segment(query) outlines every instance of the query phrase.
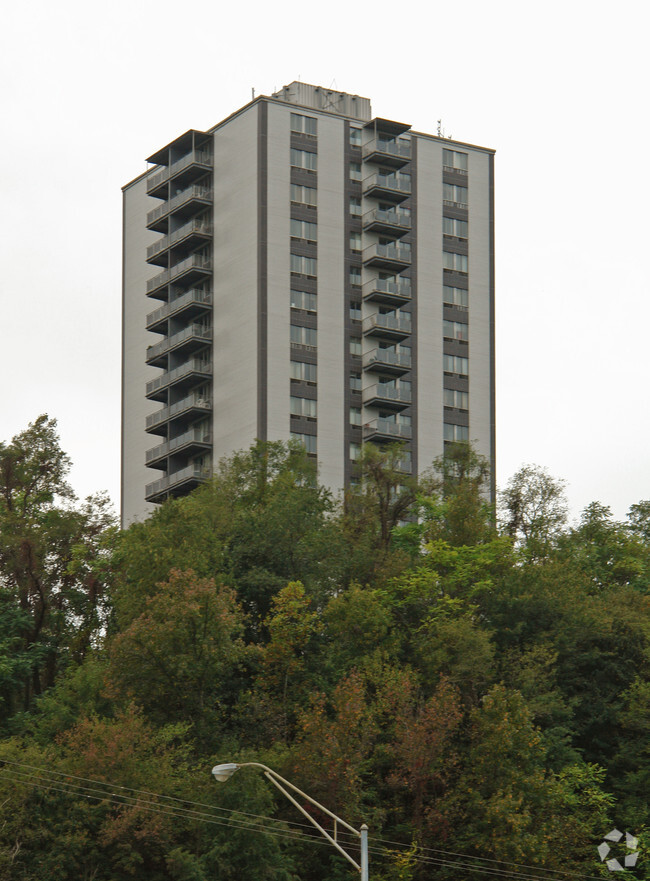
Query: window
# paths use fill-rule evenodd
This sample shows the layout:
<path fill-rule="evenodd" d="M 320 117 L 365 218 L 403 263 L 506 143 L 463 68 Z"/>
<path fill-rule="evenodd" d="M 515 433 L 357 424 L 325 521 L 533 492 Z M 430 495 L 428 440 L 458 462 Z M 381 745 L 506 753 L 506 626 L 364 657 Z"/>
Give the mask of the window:
<path fill-rule="evenodd" d="M 296 432 L 291 432 L 291 438 L 301 443 L 305 448 L 308 454 L 315 455 L 317 451 L 317 440 L 315 435 L 308 435 Z"/>
<path fill-rule="evenodd" d="M 304 346 L 310 348 L 315 348 L 317 344 L 317 332 L 315 328 L 309 328 L 291 324 L 290 329 L 290 340 L 292 345 L 297 346 Z"/>
<path fill-rule="evenodd" d="M 447 149 L 443 149 L 443 167 L 445 168 L 467 173 L 468 165 L 468 154 Z"/>
<path fill-rule="evenodd" d="M 317 166 L 317 154 L 312 152 L 291 148 L 290 153 L 290 164 L 294 167 L 310 170 L 316 170 Z"/>
<path fill-rule="evenodd" d="M 349 448 L 349 453 L 351 461 L 357 461 L 361 456 L 361 444 L 353 442 L 351 442 Z"/>
<path fill-rule="evenodd" d="M 316 258 L 313 258 L 291 254 L 290 257 L 290 269 L 292 273 L 303 275 L 311 277 L 315 277 L 317 264 Z"/>
<path fill-rule="evenodd" d="M 462 426 L 444 423 L 443 436 L 445 442 L 468 442 L 469 438 L 469 428 L 466 426 Z"/>
<path fill-rule="evenodd" d="M 443 398 L 444 406 L 459 409 L 468 410 L 469 404 L 469 396 L 468 392 L 445 388 L 443 391 Z"/>
<path fill-rule="evenodd" d="M 292 308 L 300 309 L 313 312 L 317 311 L 317 298 L 316 294 L 302 291 L 291 290 L 290 295 L 290 304 Z"/>
<path fill-rule="evenodd" d="M 295 113 L 291 113 L 291 132 L 303 133 L 315 137 L 317 133 L 317 119 Z"/>
<path fill-rule="evenodd" d="M 350 197 L 350 214 L 354 216 L 361 216 L 362 212 L 361 199 L 357 197 Z"/>
<path fill-rule="evenodd" d="M 362 422 L 362 413 L 361 408 L 355 407 L 350 407 L 350 414 L 349 418 L 350 420 L 350 424 L 354 426 L 361 426 Z"/>
<path fill-rule="evenodd" d="M 307 363 L 300 361 L 291 360 L 290 365 L 290 373 L 291 379 L 301 381 L 312 383 L 316 383 L 317 373 L 317 368 L 315 364 Z"/>
<path fill-rule="evenodd" d="M 458 207 L 467 208 L 468 204 L 468 188 L 447 183 L 443 183 L 443 199 L 444 203 Z"/>
<path fill-rule="evenodd" d="M 444 354 L 443 359 L 443 366 L 444 372 L 462 375 L 468 375 L 468 358 Z"/>
<path fill-rule="evenodd" d="M 351 127 L 349 131 L 349 141 L 351 145 L 356 146 L 361 146 L 361 140 L 362 136 L 361 129 L 357 128 Z"/>
<path fill-rule="evenodd" d="M 315 223 L 301 220 L 291 219 L 290 224 L 290 234 L 292 238 L 298 238 L 310 241 L 317 241 L 317 224 Z"/>
<path fill-rule="evenodd" d="M 299 185 L 295 184 L 291 184 L 291 201 L 302 204 L 313 206 L 317 204 L 316 198 L 317 194 L 316 188 Z"/>
<path fill-rule="evenodd" d="M 314 400 L 293 396 L 290 396 L 290 412 L 292 416 L 302 416 L 308 418 L 316 418 L 317 408 L 317 402 Z"/>
<path fill-rule="evenodd" d="M 350 180 L 355 181 L 362 181 L 362 176 L 361 163 L 357 162 L 350 162 L 349 173 Z"/>
<path fill-rule="evenodd" d="M 362 355 L 362 350 L 361 339 L 356 337 L 350 337 L 350 354 L 355 355 Z"/>
<path fill-rule="evenodd" d="M 361 252 L 361 232 L 351 232 L 350 237 L 350 249 L 354 252 Z"/>
<path fill-rule="evenodd" d="M 467 239 L 468 235 L 468 222 L 466 221 L 447 217 L 443 217 L 443 235 L 454 236 L 460 238 Z"/>
<path fill-rule="evenodd" d="M 350 269 L 350 277 L 349 275 L 350 284 L 355 285 L 361 285 L 361 268 L 352 266 Z"/>
<path fill-rule="evenodd" d="M 361 373 L 355 372 L 351 372 L 349 380 L 350 386 L 350 390 L 355 391 L 361 391 L 362 387 Z"/>
<path fill-rule="evenodd" d="M 468 256 L 445 251 L 443 251 L 443 268 L 450 271 L 455 271 L 467 274 L 468 270 Z"/>
<path fill-rule="evenodd" d="M 443 288 L 443 299 L 445 304 L 454 306 L 466 310 L 468 307 L 468 291 L 454 287 L 445 285 Z"/>
<path fill-rule="evenodd" d="M 443 320 L 443 337 L 448 338 L 466 341 L 468 340 L 468 325 L 464 323 L 447 320 Z"/>
<path fill-rule="evenodd" d="M 361 320 L 362 316 L 361 304 L 356 302 L 351 302 L 349 314 L 351 319 L 356 320 Z"/>

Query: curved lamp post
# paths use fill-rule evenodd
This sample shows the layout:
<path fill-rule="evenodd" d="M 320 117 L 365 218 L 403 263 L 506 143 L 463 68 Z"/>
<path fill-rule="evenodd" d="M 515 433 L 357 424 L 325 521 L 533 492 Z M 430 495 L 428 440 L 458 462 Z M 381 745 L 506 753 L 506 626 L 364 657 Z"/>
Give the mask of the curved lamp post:
<path fill-rule="evenodd" d="M 267 766 L 254 762 L 244 763 L 227 763 L 216 765 L 212 770 L 212 774 L 218 782 L 225 782 L 238 770 L 243 767 L 254 767 L 261 768 L 267 778 L 319 831 L 355 868 L 360 874 L 361 881 L 368 881 L 368 827 L 364 824 L 357 830 Z M 360 839 L 360 863 L 356 862 L 340 845 L 337 840 L 337 829 L 340 824 Z M 303 807 L 286 788 L 291 790 L 333 819 L 334 823 L 333 836 L 328 833 Z"/>

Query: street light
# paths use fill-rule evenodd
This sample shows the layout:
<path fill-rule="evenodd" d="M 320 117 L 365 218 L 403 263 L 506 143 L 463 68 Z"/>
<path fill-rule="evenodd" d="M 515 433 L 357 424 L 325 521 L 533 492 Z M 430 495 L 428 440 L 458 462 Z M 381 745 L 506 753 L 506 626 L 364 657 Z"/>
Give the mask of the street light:
<path fill-rule="evenodd" d="M 368 826 L 364 824 L 357 830 L 267 766 L 256 762 L 226 763 L 217 765 L 212 769 L 212 773 L 216 780 L 222 783 L 227 781 L 236 771 L 243 767 L 254 767 L 261 768 L 268 779 L 319 831 L 355 868 L 360 874 L 360 881 L 368 881 Z M 360 863 L 356 862 L 340 845 L 337 840 L 337 831 L 338 825 L 343 826 L 360 839 Z M 285 787 L 287 787 L 323 812 L 334 820 L 334 827 L 333 836 L 328 833 L 302 806 Z"/>

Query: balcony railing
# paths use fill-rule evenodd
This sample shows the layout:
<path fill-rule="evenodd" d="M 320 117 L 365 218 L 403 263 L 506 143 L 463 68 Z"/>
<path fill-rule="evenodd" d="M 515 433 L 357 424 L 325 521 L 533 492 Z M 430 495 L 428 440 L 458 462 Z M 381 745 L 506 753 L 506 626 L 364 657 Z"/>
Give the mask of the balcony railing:
<path fill-rule="evenodd" d="M 390 199 L 394 201 L 401 201 L 406 198 L 411 194 L 411 179 L 409 175 L 403 175 L 398 173 L 392 174 L 386 174 L 378 172 L 364 179 L 363 184 L 363 192 L 368 196 L 376 196 L 382 198 Z"/>
<path fill-rule="evenodd" d="M 203 395 L 195 393 L 191 393 L 181 400 L 154 413 L 146 417 L 146 429 L 148 430 L 161 425 L 169 420 L 182 414 L 187 411 L 196 409 L 201 411 L 208 412 L 212 410 L 212 404 L 211 400 Z"/>
<path fill-rule="evenodd" d="M 166 354 L 181 345 L 193 341 L 197 341 L 201 342 L 210 340 L 212 337 L 212 328 L 197 323 L 190 325 L 182 330 L 147 348 L 146 357 L 147 364 Z"/>
<path fill-rule="evenodd" d="M 174 472 L 147 485 L 145 489 L 145 497 L 147 501 L 154 501 L 156 497 L 178 488 L 183 484 L 190 482 L 201 482 L 206 480 L 210 477 L 211 471 L 203 466 L 190 465 L 185 468 L 178 471 Z"/>
<path fill-rule="evenodd" d="M 399 211 L 392 209 L 383 209 L 377 208 L 366 212 L 363 216 L 363 229 L 380 232 L 395 232 L 402 235 L 412 229 L 411 214 L 403 211 Z"/>
<path fill-rule="evenodd" d="M 150 294 L 171 283 L 190 272 L 195 271 L 201 274 L 208 274 L 211 270 L 211 262 L 209 259 L 197 254 L 193 254 L 168 269 L 159 274 L 147 281 L 147 294 Z"/>
<path fill-rule="evenodd" d="M 362 292 L 364 299 L 373 300 L 383 302 L 399 304 L 410 300 L 412 295 L 410 278 L 401 278 L 396 281 L 376 278 L 367 282 L 363 285 Z"/>
<path fill-rule="evenodd" d="M 364 369 L 371 370 L 379 368 L 383 368 L 391 372 L 405 372 L 411 369 L 411 356 L 410 352 L 399 351 L 394 349 L 389 349 L 377 348 L 363 355 L 363 365 Z"/>
<path fill-rule="evenodd" d="M 392 383 L 377 383 L 363 389 L 363 401 L 364 405 L 370 406 L 374 400 L 379 404 L 386 403 L 392 403 L 407 406 L 411 404 L 412 400 L 412 393 L 409 387 L 404 388 Z"/>
<path fill-rule="evenodd" d="M 385 314 L 377 313 L 367 317 L 363 320 L 362 327 L 363 333 L 367 335 L 374 335 L 387 336 L 397 338 L 402 338 L 407 336 L 412 332 L 412 328 L 410 315 L 405 313 L 397 314 Z"/>
<path fill-rule="evenodd" d="M 211 167 L 213 163 L 212 155 L 207 151 L 193 150 L 173 163 L 168 167 L 149 177 L 147 181 L 147 193 L 151 193 L 192 165 Z"/>
<path fill-rule="evenodd" d="M 212 437 L 210 431 L 203 429 L 190 429 L 177 437 L 156 446 L 146 452 L 146 464 L 148 465 L 152 462 L 157 461 L 179 450 L 193 445 L 206 446 L 210 446 Z"/>
<path fill-rule="evenodd" d="M 146 322 L 147 330 L 152 328 L 168 318 L 181 312 L 193 306 L 200 307 L 212 305 L 212 292 L 210 291 L 191 289 L 175 299 L 167 303 L 155 310 L 147 316 Z"/>
<path fill-rule="evenodd" d="M 162 374 L 146 384 L 146 395 L 147 397 L 162 389 L 172 385 L 189 376 L 195 375 L 209 377 L 212 373 L 212 363 L 201 359 L 192 359 L 170 371 L 166 371 Z"/>
<path fill-rule="evenodd" d="M 185 205 L 193 201 L 199 201 L 205 203 L 209 203 L 212 199 L 212 191 L 209 187 L 194 184 L 190 186 L 169 200 L 163 203 L 155 208 L 147 214 L 147 227 L 151 228 L 160 220 L 178 210 Z"/>
<path fill-rule="evenodd" d="M 402 166 L 411 160 L 411 145 L 410 141 L 404 139 L 394 140 L 378 137 L 363 145 L 362 154 L 365 161 L 374 162 L 380 162 L 387 165 Z"/>
<path fill-rule="evenodd" d="M 147 248 L 146 259 L 149 261 L 158 256 L 170 248 L 184 240 L 194 235 L 206 238 L 212 235 L 212 224 L 203 220 L 197 219 L 193 219 L 169 235 L 165 235 Z"/>
<path fill-rule="evenodd" d="M 365 424 L 363 430 L 363 435 L 365 440 L 369 440 L 373 439 L 395 441 L 406 441 L 411 439 L 412 435 L 412 429 L 410 425 L 405 425 L 385 419 L 380 417 Z"/>
<path fill-rule="evenodd" d="M 398 271 L 407 267 L 411 261 L 411 249 L 410 245 L 397 243 L 381 244 L 377 243 L 365 248 L 362 255 L 362 260 L 365 265 Z"/>

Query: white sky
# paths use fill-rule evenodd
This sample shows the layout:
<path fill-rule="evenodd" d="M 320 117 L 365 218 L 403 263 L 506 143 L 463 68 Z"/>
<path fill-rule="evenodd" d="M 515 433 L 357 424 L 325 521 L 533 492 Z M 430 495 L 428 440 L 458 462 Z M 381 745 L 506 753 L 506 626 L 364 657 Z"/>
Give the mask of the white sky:
<path fill-rule="evenodd" d="M 494 2 L 329 4 L 180 2 L 113 0 L 110 7 L 78 0 L 24 0 L 4 9 L 0 35 L 0 256 L 2 294 L 0 364 L 0 439 L 7 440 L 43 411 L 57 418 L 63 445 L 75 462 L 71 481 L 80 496 L 107 488 L 118 507 L 120 415 L 121 186 L 145 169 L 145 157 L 189 128 L 208 128 L 258 94 L 267 94 L 296 78 L 372 98 L 374 114 L 410 123 L 416 130 L 435 132 L 439 117 L 448 136 L 496 148 L 497 312 L 497 477 L 500 486 L 524 463 L 541 464 L 566 481 L 573 514 L 596 498 L 622 518 L 631 503 L 650 497 L 648 434 L 646 325 L 650 316 L 650 284 L 646 273 L 648 181 L 647 25 L 639 2 Z"/>

